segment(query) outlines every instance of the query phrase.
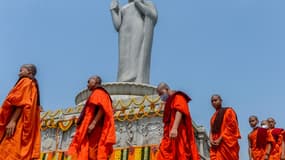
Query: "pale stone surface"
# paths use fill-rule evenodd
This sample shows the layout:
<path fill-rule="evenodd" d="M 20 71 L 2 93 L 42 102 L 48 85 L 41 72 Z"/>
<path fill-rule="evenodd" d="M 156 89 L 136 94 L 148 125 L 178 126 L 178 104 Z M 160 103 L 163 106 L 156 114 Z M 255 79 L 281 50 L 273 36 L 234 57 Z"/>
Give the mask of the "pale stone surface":
<path fill-rule="evenodd" d="M 122 82 L 130 82 L 149 83 L 150 70 L 151 52 L 153 37 L 153 33 L 155 25 L 157 21 L 157 11 L 154 4 L 150 1 L 138 0 L 129 0 L 129 3 L 120 8 L 119 4 L 117 0 L 112 0 L 111 7 L 110 7 L 113 23 L 115 28 L 119 34 L 119 65 L 117 81 Z"/>
<path fill-rule="evenodd" d="M 105 83 L 101 86 L 103 87 L 107 90 L 112 97 L 113 101 L 119 99 L 124 99 L 124 97 L 128 98 L 131 96 L 139 96 L 152 95 L 156 95 L 156 87 L 148 84 L 135 83 L 131 82 L 112 82 L 110 83 Z M 90 94 L 90 92 L 86 89 L 84 89 L 76 96 L 75 101 L 76 105 L 83 104 Z"/>
<path fill-rule="evenodd" d="M 158 95 L 155 95 L 155 87 L 148 85 L 143 85 L 128 83 L 109 83 L 102 85 L 109 91 L 111 91 L 111 96 L 113 100 L 114 112 L 114 116 L 118 116 L 115 122 L 117 141 L 114 147 L 119 148 L 123 148 L 133 146 L 142 146 L 155 144 L 159 145 L 163 132 L 162 116 L 155 116 L 139 118 L 135 120 L 129 120 L 135 115 L 141 115 L 141 107 L 143 107 L 143 111 L 148 113 L 150 115 L 156 112 L 162 114 L 161 105 Z M 58 128 L 49 128 L 42 131 L 42 152 L 59 151 L 66 151 L 68 148 L 74 135 L 74 133 L 76 128 L 74 124 L 70 129 L 65 132 Z M 64 120 L 74 119 L 74 117 L 78 117 L 89 94 L 85 89 L 77 95 L 76 101 L 79 105 L 75 108 L 69 109 L 62 111 L 51 112 L 47 115 L 47 113 L 42 113 L 42 117 L 45 115 L 44 119 L 51 120 L 56 123 L 56 122 Z M 203 160 L 209 160 L 209 140 L 205 128 L 202 126 L 197 126 L 193 121 L 193 128 L 194 128 L 197 145 Z M 130 89 L 130 93 L 137 93 L 134 95 L 130 94 L 130 95 L 125 94 L 125 90 L 127 90 Z M 149 95 L 139 94 L 140 92 L 136 89 L 141 89 L 142 93 L 152 93 Z M 127 115 L 130 119 L 121 120 Z"/>

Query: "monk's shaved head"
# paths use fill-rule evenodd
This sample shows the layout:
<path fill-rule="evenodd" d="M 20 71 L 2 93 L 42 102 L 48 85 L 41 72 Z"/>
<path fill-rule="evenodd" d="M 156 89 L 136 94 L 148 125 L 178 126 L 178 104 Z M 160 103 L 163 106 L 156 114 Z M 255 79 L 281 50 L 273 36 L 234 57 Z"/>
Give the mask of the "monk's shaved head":
<path fill-rule="evenodd" d="M 168 84 L 164 82 L 160 82 L 162 83 L 159 83 L 156 90 L 159 96 L 161 96 L 162 101 L 166 101 L 166 100 L 170 94 L 171 92 L 170 88 Z"/>
<path fill-rule="evenodd" d="M 274 118 L 270 117 L 267 119 L 268 125 L 268 127 L 271 129 L 275 128 L 276 122 Z"/>
<path fill-rule="evenodd" d="M 249 117 L 249 123 L 252 128 L 254 128 L 258 125 L 259 121 L 258 122 L 258 117 L 254 115 L 253 115 Z"/>
<path fill-rule="evenodd" d="M 25 64 L 20 67 L 22 68 L 26 68 L 34 77 L 37 73 L 37 69 L 35 65 L 33 64 Z"/>
<path fill-rule="evenodd" d="M 222 99 L 220 95 L 218 94 L 214 94 L 211 96 L 211 100 L 216 97 L 220 99 L 222 102 Z"/>
<path fill-rule="evenodd" d="M 266 120 L 262 120 L 261 123 L 262 128 L 263 126 L 268 127 L 268 121 Z"/>
<path fill-rule="evenodd" d="M 100 76 L 96 75 L 92 76 L 88 79 L 88 85 L 87 86 L 89 90 L 94 90 L 96 88 L 101 86 L 102 82 L 102 80 Z"/>
<path fill-rule="evenodd" d="M 250 119 L 254 119 L 258 121 L 258 117 L 254 115 L 252 115 L 249 117 L 249 121 Z"/>
<path fill-rule="evenodd" d="M 96 75 L 92 76 L 88 79 L 91 79 L 95 80 L 97 84 L 101 85 L 102 84 L 102 80 L 100 76 Z"/>
<path fill-rule="evenodd" d="M 211 102 L 213 107 L 217 110 L 221 108 L 222 108 L 222 101 L 223 101 L 220 95 L 218 94 L 213 94 L 211 97 Z"/>
<path fill-rule="evenodd" d="M 272 121 L 270 122 L 275 122 L 275 119 L 273 117 L 269 117 L 267 120 L 268 122 Z"/>
<path fill-rule="evenodd" d="M 164 89 L 169 90 L 170 88 L 168 84 L 164 82 L 160 82 L 162 83 L 159 83 L 157 87 L 157 91 L 162 90 Z"/>

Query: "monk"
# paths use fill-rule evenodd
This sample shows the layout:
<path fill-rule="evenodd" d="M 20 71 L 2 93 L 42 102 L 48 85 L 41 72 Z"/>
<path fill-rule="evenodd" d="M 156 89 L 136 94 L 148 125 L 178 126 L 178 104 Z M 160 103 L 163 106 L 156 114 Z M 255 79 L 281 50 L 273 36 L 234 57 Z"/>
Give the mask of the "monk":
<path fill-rule="evenodd" d="M 257 126 L 259 122 L 258 119 L 258 117 L 253 115 L 249 117 L 249 123 L 250 125 L 253 129 L 251 133 L 249 133 L 248 138 L 249 149 L 248 147 L 249 156 L 250 160 L 266 160 L 269 158 L 268 155 L 270 153 L 271 145 L 274 141 L 272 136 L 271 136 L 266 128 L 259 127 Z"/>
<path fill-rule="evenodd" d="M 261 128 L 265 128 L 268 129 L 268 124 L 267 120 L 262 120 L 260 124 L 261 126 Z"/>
<path fill-rule="evenodd" d="M 160 144 L 157 160 L 198 160 L 200 159 L 194 136 L 194 128 L 193 130 L 191 115 L 190 115 L 188 103 L 191 99 L 188 95 L 180 91 L 175 91 L 170 89 L 166 83 L 160 83 L 157 88 L 157 92 L 161 98 L 161 100 L 165 102 L 164 115 L 163 117 L 164 129 L 163 137 Z"/>
<path fill-rule="evenodd" d="M 270 134 L 273 136 L 274 140 L 274 142 L 272 144 L 271 152 L 266 154 L 269 156 L 269 160 L 276 160 L 285 159 L 284 152 L 284 145 L 283 134 L 284 130 L 281 128 L 275 128 L 276 122 L 274 118 L 271 117 L 267 119 L 269 130 Z"/>
<path fill-rule="evenodd" d="M 21 66 L 19 75 L 19 79 L 8 95 L 0 109 L 0 160 L 24 160 L 39 159 L 40 157 L 40 116 L 40 108 L 39 90 L 37 81 L 35 77 L 37 70 L 35 65 L 31 64 L 26 64 Z"/>
<path fill-rule="evenodd" d="M 115 129 L 113 114 L 112 101 L 109 94 L 105 89 L 101 87 L 101 78 L 98 76 L 94 76 L 88 79 L 88 89 L 92 92 L 88 99 L 78 120 L 77 127 L 74 137 L 70 145 L 68 152 L 74 159 L 83 160 L 107 160 L 111 155 L 113 150 L 113 146 L 116 142 Z"/>
<path fill-rule="evenodd" d="M 211 145 L 210 150 L 210 159 L 213 160 L 239 160 L 239 151 L 240 149 L 238 141 L 241 138 L 239 129 L 237 116 L 234 110 L 230 107 L 222 107 L 222 100 L 221 96 L 217 95 L 212 95 L 211 100 L 212 105 L 216 110 L 216 111 L 213 115 L 210 122 L 211 127 L 210 134 L 210 141 Z"/>

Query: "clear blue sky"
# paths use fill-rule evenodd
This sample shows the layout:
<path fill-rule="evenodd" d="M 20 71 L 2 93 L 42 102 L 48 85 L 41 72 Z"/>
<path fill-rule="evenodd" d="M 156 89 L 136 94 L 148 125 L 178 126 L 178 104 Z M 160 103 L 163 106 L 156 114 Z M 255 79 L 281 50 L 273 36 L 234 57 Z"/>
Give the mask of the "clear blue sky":
<path fill-rule="evenodd" d="M 264 119 L 270 116 L 276 117 L 278 127 L 285 127 L 284 108 L 285 92 L 285 76 L 284 72 L 285 66 L 285 19 L 284 0 L 182 0 L 176 1 L 154 0 L 159 12 L 159 18 L 155 31 L 151 69 L 151 84 L 155 85 L 161 81 L 166 81 L 175 89 L 183 90 L 190 94 L 193 100 L 191 104 L 191 112 L 194 120 L 209 129 L 209 120 L 214 111 L 210 104 L 210 97 L 214 92 L 222 95 L 225 106 L 233 106 L 238 114 L 242 136 L 241 145 L 241 159 L 247 159 L 247 134 L 250 130 L 247 120 L 249 115 L 254 114 Z M 105 82 L 111 82 L 116 80 L 116 75 L 118 62 L 117 35 L 113 27 L 109 9 L 110 1 L 106 0 L 20 0 L 0 0 L 0 97 L 1 103 L 17 79 L 17 75 L 20 65 L 24 63 L 35 63 L 38 67 L 38 79 L 40 84 L 42 104 L 46 110 L 52 110 L 74 106 L 74 96 L 85 87 L 87 79 L 90 75 L 97 74 L 101 75 Z"/>

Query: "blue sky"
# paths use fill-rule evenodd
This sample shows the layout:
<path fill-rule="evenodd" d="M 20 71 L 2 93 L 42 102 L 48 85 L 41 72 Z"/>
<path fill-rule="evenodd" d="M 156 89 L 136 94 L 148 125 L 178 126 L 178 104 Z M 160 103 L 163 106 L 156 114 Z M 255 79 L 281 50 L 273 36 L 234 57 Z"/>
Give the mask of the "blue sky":
<path fill-rule="evenodd" d="M 269 116 L 276 117 L 278 127 L 285 127 L 284 109 L 285 89 L 285 76 L 284 72 L 285 64 L 285 23 L 284 19 L 285 11 L 285 0 L 184 0 L 174 1 L 154 0 L 159 13 L 159 17 L 155 32 L 151 69 L 151 84 L 155 85 L 162 81 L 166 81 L 175 89 L 186 91 L 192 97 L 191 112 L 194 120 L 209 129 L 209 120 L 214 111 L 210 104 L 210 96 L 215 93 L 221 94 L 224 100 L 224 106 L 233 106 L 238 114 L 242 136 L 241 145 L 241 159 L 247 159 L 247 134 L 250 130 L 247 120 L 249 115 L 255 114 L 263 120 Z M 20 65 L 24 63 L 35 63 L 39 69 L 38 79 L 40 84 L 42 104 L 46 110 L 52 110 L 74 106 L 74 96 L 84 88 L 88 77 L 94 74 L 100 74 L 105 82 L 111 82 L 116 80 L 118 61 L 118 53 L 117 34 L 113 27 L 109 9 L 110 1 L 88 0 L 81 1 L 77 0 L 0 0 L 0 97 L 1 103 L 17 79 L 17 75 Z"/>

